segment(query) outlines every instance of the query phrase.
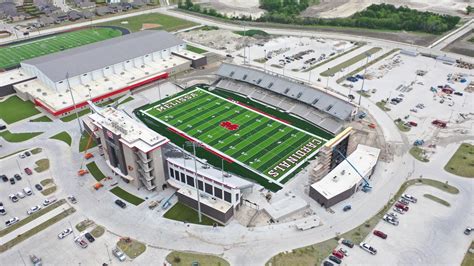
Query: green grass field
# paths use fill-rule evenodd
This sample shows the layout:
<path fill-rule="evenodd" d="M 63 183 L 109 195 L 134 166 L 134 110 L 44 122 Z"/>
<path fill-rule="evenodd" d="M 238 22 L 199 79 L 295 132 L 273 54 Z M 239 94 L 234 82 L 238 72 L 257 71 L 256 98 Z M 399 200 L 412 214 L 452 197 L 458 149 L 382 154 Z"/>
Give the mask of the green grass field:
<path fill-rule="evenodd" d="M 29 101 L 24 101 L 15 95 L 8 98 L 0 103 L 0 117 L 5 123 L 10 124 L 27 118 L 40 113 L 35 107 L 33 103 Z"/>
<path fill-rule="evenodd" d="M 464 177 L 468 177 L 473 178 L 474 176 L 474 145 L 467 143 L 462 143 L 458 149 L 448 162 L 444 168 L 447 171 L 453 174 Z"/>
<path fill-rule="evenodd" d="M 21 61 L 64 50 L 100 41 L 119 36 L 122 34 L 119 30 L 107 28 L 95 28 L 93 29 L 85 29 L 58 34 L 27 42 L 5 46 L 0 47 L 0 69 L 18 66 Z"/>
<path fill-rule="evenodd" d="M 150 14 L 145 14 L 111 21 L 102 23 L 98 25 L 105 26 L 116 26 L 126 28 L 132 32 L 136 32 L 141 30 L 144 24 L 157 24 L 158 27 L 152 29 L 156 29 L 170 31 L 174 31 L 195 26 L 197 24 L 192 22 L 174 17 L 156 13 L 152 13 Z"/>
<path fill-rule="evenodd" d="M 202 215 L 202 221 L 200 224 L 199 221 L 198 212 L 195 210 L 183 204 L 184 203 L 177 202 L 174 206 L 167 211 L 163 216 L 164 217 L 168 219 L 179 221 L 196 224 L 206 225 L 211 226 L 214 224 L 219 224 L 221 223 L 217 222 L 210 218 L 204 215 Z"/>
<path fill-rule="evenodd" d="M 197 54 L 202 54 L 207 52 L 208 51 L 203 49 L 187 44 L 186 49 L 192 52 L 199 53 Z"/>
<path fill-rule="evenodd" d="M 26 141 L 39 135 L 43 133 L 44 132 L 35 132 L 17 133 L 13 133 L 7 130 L 0 132 L 0 137 L 2 137 L 6 140 L 5 141 L 16 143 Z"/>
<path fill-rule="evenodd" d="M 65 142 L 67 145 L 71 146 L 72 140 L 71 136 L 65 131 L 63 131 L 51 137 L 50 138 L 50 139 L 54 139 Z"/>
<path fill-rule="evenodd" d="M 145 200 L 143 199 L 138 197 L 128 192 L 117 186 L 110 190 L 110 192 L 111 192 L 118 197 L 136 206 L 140 204 Z"/>
<path fill-rule="evenodd" d="M 269 180 L 281 181 L 286 176 L 293 172 L 309 158 L 313 156 L 317 151 L 327 140 L 318 136 L 302 130 L 275 118 L 264 115 L 260 112 L 221 97 L 202 89 L 197 88 L 164 102 L 153 105 L 149 108 L 140 111 L 146 116 L 166 126 L 177 134 L 190 139 L 196 139 L 203 143 L 207 149 L 229 160 L 255 172 Z"/>

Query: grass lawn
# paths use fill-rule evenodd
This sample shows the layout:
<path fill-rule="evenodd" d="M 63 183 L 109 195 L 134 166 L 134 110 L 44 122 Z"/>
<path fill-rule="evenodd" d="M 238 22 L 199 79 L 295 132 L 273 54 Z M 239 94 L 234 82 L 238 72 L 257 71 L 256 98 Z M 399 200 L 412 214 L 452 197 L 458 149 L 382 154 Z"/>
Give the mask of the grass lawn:
<path fill-rule="evenodd" d="M 367 91 L 358 90 L 357 93 L 361 95 L 366 98 L 370 98 L 371 96 L 371 94 Z"/>
<path fill-rule="evenodd" d="M 56 34 L 33 40 L 32 41 L 9 45 L 0 47 L 0 69 L 5 68 L 18 66 L 21 61 L 48 54 L 100 41 L 119 36 L 122 34 L 119 30 L 107 28 L 88 28 L 79 30 Z"/>
<path fill-rule="evenodd" d="M 173 220 L 180 221 L 181 221 L 189 223 L 205 225 L 211 226 L 216 223 L 220 224 L 216 221 L 204 215 L 202 215 L 202 221 L 203 222 L 199 223 L 198 212 L 195 210 L 179 202 L 178 202 L 162 216 L 164 217 Z"/>
<path fill-rule="evenodd" d="M 129 240 L 127 244 L 127 241 L 123 238 L 121 238 L 117 243 L 117 247 L 119 247 L 129 258 L 134 259 L 143 253 L 146 249 L 146 245 L 136 240 L 130 239 Z"/>
<path fill-rule="evenodd" d="M 105 232 L 105 228 L 102 226 L 96 225 L 90 232 L 93 236 L 95 238 L 101 237 Z"/>
<path fill-rule="evenodd" d="M 391 110 L 390 108 L 386 107 L 387 102 L 385 101 L 380 101 L 376 103 L 376 107 L 377 106 L 384 111 L 386 111 L 386 112 Z"/>
<path fill-rule="evenodd" d="M 121 101 L 116 105 L 119 106 L 135 99 L 131 96 L 130 96 L 125 99 Z"/>
<path fill-rule="evenodd" d="M 143 24 L 156 24 L 160 26 L 155 29 L 170 31 L 175 31 L 186 28 L 192 27 L 198 25 L 192 22 L 174 17 L 156 13 L 149 13 L 151 14 L 146 14 L 120 19 L 102 23 L 97 25 L 104 26 L 116 26 L 126 28 L 132 32 L 136 32 L 142 29 Z M 125 21 L 129 23 L 123 24 L 121 23 Z"/>
<path fill-rule="evenodd" d="M 140 204 L 145 200 L 132 194 L 128 192 L 117 186 L 110 190 L 113 194 L 122 199 L 136 206 Z"/>
<path fill-rule="evenodd" d="M 103 179 L 107 177 L 101 172 L 101 171 L 98 167 L 95 162 L 91 162 L 87 164 L 86 165 L 86 166 L 89 171 L 97 181 L 101 181 Z"/>
<path fill-rule="evenodd" d="M 167 255 L 166 260 L 168 262 L 173 266 L 187 266 L 192 265 L 194 261 L 200 264 L 198 265 L 215 266 L 231 266 L 228 262 L 222 258 L 217 256 L 199 253 L 173 251 Z"/>
<path fill-rule="evenodd" d="M 47 179 L 41 180 L 40 183 L 42 186 L 46 186 L 50 184 L 53 184 L 53 179 L 49 178 Z"/>
<path fill-rule="evenodd" d="M 68 145 L 71 146 L 72 140 L 71 136 L 65 131 L 63 131 L 51 137 L 50 138 L 50 139 L 54 139 L 59 140 L 64 142 Z"/>
<path fill-rule="evenodd" d="M 40 173 L 49 169 L 49 159 L 43 158 L 45 159 L 41 159 L 35 162 L 36 166 L 34 169 L 37 173 Z"/>
<path fill-rule="evenodd" d="M 422 162 L 429 162 L 429 161 L 424 154 L 425 154 L 425 150 L 419 147 L 415 146 L 409 150 L 409 152 L 413 157 Z"/>
<path fill-rule="evenodd" d="M 48 206 L 43 208 L 37 212 L 23 218 L 17 223 L 9 227 L 7 227 L 2 230 L 0 230 L 0 237 L 2 237 L 9 233 L 26 224 L 43 215 L 66 203 L 66 199 L 62 199 Z"/>
<path fill-rule="evenodd" d="M 468 249 L 461 264 L 461 266 L 470 266 L 474 265 L 474 253 L 470 253 L 469 250 L 470 249 L 474 249 L 474 241 L 472 241 L 469 248 Z M 473 39 L 474 41 L 474 38 Z"/>
<path fill-rule="evenodd" d="M 57 190 L 57 186 L 55 185 L 54 185 L 50 187 L 42 190 L 41 193 L 44 196 L 48 196 L 55 192 Z"/>
<path fill-rule="evenodd" d="M 94 225 L 94 221 L 87 219 L 85 220 L 84 220 L 80 222 L 75 226 L 78 231 L 81 232 L 85 230 L 87 228 L 93 225 Z"/>
<path fill-rule="evenodd" d="M 42 148 L 35 148 L 30 151 L 33 155 L 38 154 L 41 152 L 42 152 Z"/>
<path fill-rule="evenodd" d="M 82 152 L 86 150 L 86 147 L 89 141 L 90 134 L 89 134 L 85 131 L 84 131 L 80 139 L 79 146 L 79 152 Z M 90 141 L 88 149 L 92 148 L 93 147 L 97 146 L 97 144 L 94 140 L 94 138 L 93 137 Z"/>
<path fill-rule="evenodd" d="M 357 227 L 345 233 L 339 235 L 335 235 L 335 237 L 319 243 L 293 250 L 289 252 L 283 252 L 276 255 L 269 260 L 266 264 L 268 266 L 275 266 L 298 265 L 321 265 L 326 257 L 338 246 L 338 239 L 342 238 L 352 240 L 357 245 L 365 239 L 373 230 L 383 216 L 405 191 L 409 186 L 422 184 L 432 186 L 446 192 L 453 194 L 459 193 L 458 189 L 448 184 L 436 180 L 428 179 L 415 179 L 404 182 L 397 192 L 378 213 Z"/>
<path fill-rule="evenodd" d="M 34 104 L 29 101 L 24 101 L 18 97 L 19 96 L 14 95 L 1 102 L 0 103 L 0 117 L 5 123 L 10 124 L 27 118 L 40 113 L 40 111 L 36 109 Z M 0 62 L 2 61 L 0 56 Z"/>
<path fill-rule="evenodd" d="M 447 171 L 453 174 L 464 177 L 468 177 L 473 178 L 474 176 L 474 145 L 467 143 L 462 143 L 459 147 L 455 153 L 448 162 L 444 168 Z"/>
<path fill-rule="evenodd" d="M 68 122 L 72 121 L 77 118 L 77 117 L 76 113 L 74 113 L 69 115 L 61 117 L 60 120 L 64 122 Z M 77 113 L 79 117 L 80 117 L 89 113 L 90 113 L 90 109 L 88 108 L 86 108 L 82 110 L 78 112 Z"/>
<path fill-rule="evenodd" d="M 339 54 L 321 62 L 304 70 L 303 72 L 307 72 L 312 70 L 318 67 L 334 60 L 359 48 L 365 45 L 365 43 L 357 43 L 357 45 L 351 49 Z"/>
<path fill-rule="evenodd" d="M 197 54 L 202 54 L 207 52 L 208 51 L 203 49 L 187 44 L 186 49 L 192 52 L 199 53 Z"/>
<path fill-rule="evenodd" d="M 405 123 L 400 119 L 401 120 L 396 120 L 394 121 L 398 129 L 402 132 L 406 132 L 410 131 L 411 127 L 405 125 Z"/>
<path fill-rule="evenodd" d="M 29 122 L 52 122 L 52 120 L 47 116 L 43 116 L 39 117 L 35 119 L 29 120 Z"/>
<path fill-rule="evenodd" d="M 439 203 L 447 207 L 450 207 L 450 203 L 440 198 L 430 194 L 424 194 L 423 196 L 434 201 Z"/>
<path fill-rule="evenodd" d="M 266 32 L 261 30 L 257 30 L 251 29 L 252 30 L 240 31 L 234 31 L 234 33 L 243 36 L 247 36 L 251 37 L 256 36 L 266 36 L 270 35 Z"/>
<path fill-rule="evenodd" d="M 69 208 L 59 214 L 35 227 L 11 240 L 0 246 L 0 252 L 3 252 L 9 249 L 25 240 L 34 235 L 42 231 L 52 225 L 58 222 L 76 211 L 75 210 L 74 208 Z"/>
<path fill-rule="evenodd" d="M 6 141 L 16 143 L 26 141 L 35 137 L 43 133 L 44 132 L 39 132 L 19 133 L 11 133 L 10 131 L 6 130 L 1 132 L 0 131 L 0 136 L 4 138 L 5 140 Z"/>
<path fill-rule="evenodd" d="M 321 73 L 320 75 L 324 77 L 331 76 L 335 74 L 343 69 L 348 67 L 362 60 L 366 59 L 367 55 L 372 55 L 376 53 L 381 50 L 383 49 L 378 47 L 374 47 L 356 56 L 335 66 Z"/>

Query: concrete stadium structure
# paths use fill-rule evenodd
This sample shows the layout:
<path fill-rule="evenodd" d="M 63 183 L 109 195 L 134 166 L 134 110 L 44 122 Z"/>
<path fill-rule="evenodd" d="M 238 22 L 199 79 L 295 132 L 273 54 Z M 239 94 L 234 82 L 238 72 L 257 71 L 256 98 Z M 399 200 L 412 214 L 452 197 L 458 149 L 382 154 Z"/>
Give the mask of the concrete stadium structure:
<path fill-rule="evenodd" d="M 87 107 L 87 101 L 99 102 L 109 98 L 117 97 L 131 90 L 193 67 L 201 66 L 206 63 L 205 57 L 186 50 L 186 43 L 172 34 L 164 31 L 142 31 L 130 34 L 40 57 L 21 62 L 22 77 L 28 81 L 13 84 L 13 88 L 22 98 L 30 100 L 54 116 L 68 115 L 73 110 Z"/>

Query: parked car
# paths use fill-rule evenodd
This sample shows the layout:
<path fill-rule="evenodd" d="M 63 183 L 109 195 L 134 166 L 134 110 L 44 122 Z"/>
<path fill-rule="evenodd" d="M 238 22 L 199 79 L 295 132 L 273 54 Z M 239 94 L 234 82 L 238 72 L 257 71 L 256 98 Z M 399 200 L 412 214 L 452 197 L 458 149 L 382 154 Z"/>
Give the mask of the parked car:
<path fill-rule="evenodd" d="M 393 218 L 393 217 L 386 215 L 384 215 L 383 220 L 393 225 L 397 226 L 399 225 L 399 221 L 398 220 Z"/>
<path fill-rule="evenodd" d="M 5 130 L 7 128 L 6 125 L 2 124 L 0 124 L 0 130 Z"/>
<path fill-rule="evenodd" d="M 383 239 L 386 239 L 387 238 L 387 234 L 383 233 L 383 232 L 378 230 L 374 230 L 373 233 L 375 235 Z"/>
<path fill-rule="evenodd" d="M 85 235 L 84 235 L 87 240 L 91 243 L 95 241 L 95 238 L 88 232 L 86 232 Z"/>
<path fill-rule="evenodd" d="M 10 180 L 9 178 L 10 184 L 14 185 L 16 183 L 14 178 L 10 178 Z"/>
<path fill-rule="evenodd" d="M 19 200 L 17 196 L 14 194 L 10 194 L 9 197 L 10 198 L 12 202 L 17 202 Z"/>
<path fill-rule="evenodd" d="M 334 264 L 328 261 L 324 261 L 323 266 L 333 266 Z"/>
<path fill-rule="evenodd" d="M 31 208 L 27 210 L 27 214 L 30 215 L 37 212 L 42 209 L 41 205 L 36 205 L 38 206 L 31 207 Z"/>
<path fill-rule="evenodd" d="M 41 191 L 43 189 L 41 185 L 40 184 L 36 184 L 35 187 L 38 191 Z"/>
<path fill-rule="evenodd" d="M 75 196 L 71 195 L 67 197 L 70 201 L 72 204 L 76 204 L 77 202 L 77 198 L 76 200 Z"/>
<path fill-rule="evenodd" d="M 6 221 L 5 224 L 7 227 L 8 227 L 20 221 L 21 220 L 17 217 L 13 217 L 15 218 L 12 218 Z"/>
<path fill-rule="evenodd" d="M 58 238 L 61 239 L 65 238 L 67 236 L 73 232 L 72 228 L 68 228 L 62 231 L 62 232 L 58 234 Z"/>
<path fill-rule="evenodd" d="M 405 205 L 398 202 L 395 204 L 395 207 L 399 208 L 406 212 L 407 211 L 409 210 L 409 207 Z"/>
<path fill-rule="evenodd" d="M 402 197 L 403 198 L 407 200 L 408 201 L 409 201 L 413 203 L 417 203 L 417 198 L 414 197 L 408 194 L 403 194 Z"/>
<path fill-rule="evenodd" d="M 116 201 L 115 199 L 115 204 L 119 206 L 124 209 L 125 207 L 126 209 L 126 203 L 121 200 L 117 199 Z"/>
<path fill-rule="evenodd" d="M 25 198 L 25 194 L 22 192 L 17 192 L 16 194 L 18 198 Z"/>
<path fill-rule="evenodd" d="M 19 174 L 15 174 L 14 177 L 16 180 L 20 181 L 22 179 L 20 175 Z"/>
<path fill-rule="evenodd" d="M 24 170 L 27 175 L 32 175 L 33 173 L 31 169 L 29 168 L 25 168 Z"/>
<path fill-rule="evenodd" d="M 344 257 L 344 254 L 340 252 L 337 250 L 333 250 L 332 252 L 332 256 L 333 255 L 338 258 L 341 259 L 345 258 Z"/>
<path fill-rule="evenodd" d="M 351 210 L 351 205 L 346 205 L 345 207 L 344 205 L 343 211 L 345 212 Z"/>
<path fill-rule="evenodd" d="M 343 241 L 342 239 L 342 244 L 350 248 L 353 248 L 354 246 L 354 244 L 351 240 L 345 239 Z"/>
<path fill-rule="evenodd" d="M 392 212 L 388 213 L 387 214 L 387 215 L 393 217 L 394 219 L 398 219 L 398 215 Z"/>
<path fill-rule="evenodd" d="M 32 154 L 28 151 L 27 150 L 24 154 L 28 157 Z"/>
<path fill-rule="evenodd" d="M 331 255 L 330 257 L 329 255 L 329 260 L 330 260 L 337 264 L 341 264 L 342 262 L 342 260 L 336 257 Z"/>
<path fill-rule="evenodd" d="M 25 187 L 23 190 L 24 193 L 29 196 L 32 195 L 32 191 L 29 187 Z"/>
<path fill-rule="evenodd" d="M 471 231 L 473 231 L 474 229 L 470 227 L 468 227 L 464 230 L 464 234 L 466 235 L 470 235 Z"/>
<path fill-rule="evenodd" d="M 461 92 L 454 92 L 454 95 L 463 96 L 463 93 Z"/>
<path fill-rule="evenodd" d="M 417 123 L 413 121 L 409 121 L 409 124 L 414 127 L 418 126 L 417 125 Z"/>
<path fill-rule="evenodd" d="M 119 261 L 124 261 L 126 258 L 125 254 L 118 248 L 114 248 L 113 250 L 112 248 L 112 252 L 115 257 L 119 259 Z"/>
<path fill-rule="evenodd" d="M 366 251 L 373 255 L 376 255 L 377 254 L 377 250 L 368 244 L 364 242 L 361 242 L 360 245 L 361 248 Z"/>
<path fill-rule="evenodd" d="M 6 210 L 5 210 L 2 202 L 0 202 L 0 215 L 6 215 L 7 214 Z"/>
<path fill-rule="evenodd" d="M 78 238 L 74 241 L 82 248 L 87 248 L 88 245 L 86 241 L 81 237 Z"/>
<path fill-rule="evenodd" d="M 43 205 L 46 206 L 48 206 L 53 203 L 57 201 L 56 197 L 53 196 L 53 197 L 48 198 L 43 201 Z"/>
<path fill-rule="evenodd" d="M 407 199 L 401 198 L 400 198 L 398 202 L 404 205 L 408 206 L 409 205 L 409 201 L 405 200 Z"/>
<path fill-rule="evenodd" d="M 393 210 L 398 213 L 403 215 L 405 212 L 405 211 L 399 208 L 395 207 L 394 206 Z"/>
<path fill-rule="evenodd" d="M 3 182 L 8 182 L 9 180 L 7 176 L 5 175 L 1 175 L 0 177 L 2 178 Z"/>

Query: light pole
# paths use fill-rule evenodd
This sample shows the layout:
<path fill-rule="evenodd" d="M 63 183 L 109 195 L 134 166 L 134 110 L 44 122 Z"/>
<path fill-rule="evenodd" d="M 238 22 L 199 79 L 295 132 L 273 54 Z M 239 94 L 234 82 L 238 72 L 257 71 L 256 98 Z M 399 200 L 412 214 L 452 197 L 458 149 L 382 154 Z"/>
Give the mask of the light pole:
<path fill-rule="evenodd" d="M 359 102 L 358 104 L 360 107 L 362 94 L 364 91 L 364 87 L 366 75 L 367 69 L 367 65 L 369 60 L 370 54 L 366 52 L 365 54 L 367 59 L 366 62 L 365 66 L 364 71 L 361 87 L 361 93 L 359 93 Z"/>
<path fill-rule="evenodd" d="M 188 141 L 187 140 L 186 145 L 192 145 L 193 149 L 194 161 L 194 171 L 195 177 L 196 183 L 195 181 L 196 187 L 198 206 L 198 213 L 199 223 L 203 222 L 202 221 L 201 207 L 200 200 L 199 181 L 197 170 L 197 165 L 196 148 L 196 144 L 199 146 L 201 146 L 201 144 L 195 142 L 197 141 Z M 204 189 L 204 182 L 203 184 L 203 191 Z"/>
<path fill-rule="evenodd" d="M 80 133 L 82 133 L 82 126 L 79 117 L 79 115 L 76 109 L 77 107 L 72 91 L 72 89 L 69 82 L 69 74 L 67 71 L 66 75 L 66 79 L 68 87 L 71 97 L 73 104 L 74 110 L 76 114 L 77 121 L 79 125 Z"/>

